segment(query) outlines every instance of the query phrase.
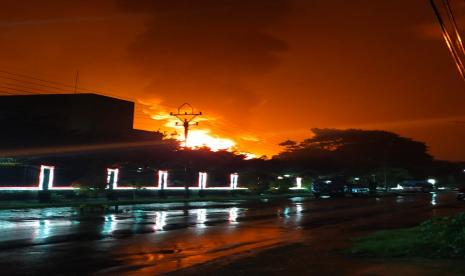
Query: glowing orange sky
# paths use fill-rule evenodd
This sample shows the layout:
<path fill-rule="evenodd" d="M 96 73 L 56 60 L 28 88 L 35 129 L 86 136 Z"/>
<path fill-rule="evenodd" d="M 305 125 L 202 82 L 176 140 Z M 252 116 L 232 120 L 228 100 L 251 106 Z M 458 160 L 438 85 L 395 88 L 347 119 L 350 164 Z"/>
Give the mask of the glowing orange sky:
<path fill-rule="evenodd" d="M 428 0 L 356 0 L 352 1 L 262 0 L 248 1 L 218 0 L 127 1 L 121 0 L 81 1 L 32 1 L 3 1 L 0 13 L 0 68 L 73 84 L 76 69 L 80 70 L 80 85 L 136 101 L 135 128 L 172 131 L 163 120 L 152 120 L 152 116 L 175 110 L 178 105 L 188 101 L 205 114 L 206 121 L 201 121 L 198 129 L 235 141 L 240 150 L 269 155 L 279 151 L 278 143 L 287 139 L 302 139 L 310 135 L 310 128 L 318 127 L 386 129 L 428 143 L 435 157 L 453 160 L 465 160 L 465 87 L 458 74 L 442 40 Z M 464 13 L 457 15 L 465 28 L 465 18 Z M 463 4 L 456 9 L 465 11 Z"/>

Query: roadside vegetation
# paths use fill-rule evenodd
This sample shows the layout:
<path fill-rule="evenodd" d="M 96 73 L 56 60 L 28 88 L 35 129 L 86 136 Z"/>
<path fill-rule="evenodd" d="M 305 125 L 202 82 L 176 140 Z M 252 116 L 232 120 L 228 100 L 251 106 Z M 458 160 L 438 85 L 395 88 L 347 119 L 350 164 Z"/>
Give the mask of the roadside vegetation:
<path fill-rule="evenodd" d="M 465 213 L 461 213 L 453 216 L 432 218 L 413 228 L 395 230 L 379 231 L 365 237 L 355 239 L 353 246 L 347 251 L 351 254 L 370 257 L 412 257 L 435 258 L 465 258 Z"/>

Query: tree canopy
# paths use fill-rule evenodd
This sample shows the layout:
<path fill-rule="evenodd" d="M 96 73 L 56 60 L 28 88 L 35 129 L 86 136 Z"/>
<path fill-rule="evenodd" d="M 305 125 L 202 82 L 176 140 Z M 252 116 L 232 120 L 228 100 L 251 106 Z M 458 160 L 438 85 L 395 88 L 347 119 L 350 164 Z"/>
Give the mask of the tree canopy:
<path fill-rule="evenodd" d="M 406 168 L 414 171 L 432 162 L 433 158 L 428 152 L 428 148 L 424 143 L 412 140 L 387 131 L 352 129 L 324 129 L 314 128 L 312 131 L 314 135 L 310 138 L 306 139 L 299 143 L 289 140 L 279 144 L 284 147 L 284 151 L 274 157 L 275 160 L 302 169 L 312 169 L 321 172 L 348 171 L 372 171 L 382 167 L 387 167 Z"/>

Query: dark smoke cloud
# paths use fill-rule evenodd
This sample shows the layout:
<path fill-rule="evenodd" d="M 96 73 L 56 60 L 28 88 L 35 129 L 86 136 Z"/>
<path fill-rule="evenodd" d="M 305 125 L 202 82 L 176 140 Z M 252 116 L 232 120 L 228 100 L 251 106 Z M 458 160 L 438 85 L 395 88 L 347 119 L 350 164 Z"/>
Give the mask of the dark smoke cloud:
<path fill-rule="evenodd" d="M 279 62 L 278 54 L 286 50 L 287 46 L 285 42 L 271 34 L 270 29 L 282 19 L 288 7 L 285 0 L 263 0 L 247 1 L 227 0 L 223 1 L 211 0 L 191 1 L 187 0 L 161 1 L 119 1 L 120 6 L 124 11 L 143 14 L 147 17 L 146 29 L 129 48 L 129 55 L 140 68 L 141 74 L 148 74 L 153 79 L 148 89 L 155 95 L 161 96 L 165 104 L 176 104 L 188 101 L 196 105 L 208 106 L 210 111 L 214 103 L 218 107 L 215 111 L 227 109 L 236 115 L 249 109 L 261 101 L 258 96 L 248 89 L 245 83 L 249 80 L 274 68 Z M 233 107 L 241 105 L 240 110 Z"/>

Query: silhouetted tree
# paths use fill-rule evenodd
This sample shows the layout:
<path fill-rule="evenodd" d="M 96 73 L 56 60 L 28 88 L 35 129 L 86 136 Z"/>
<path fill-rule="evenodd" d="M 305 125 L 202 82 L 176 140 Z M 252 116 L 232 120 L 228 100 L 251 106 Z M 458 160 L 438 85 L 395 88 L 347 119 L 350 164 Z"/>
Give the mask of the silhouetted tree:
<path fill-rule="evenodd" d="M 360 174 L 385 168 L 404 168 L 417 174 L 421 173 L 423 168 L 431 163 L 433 159 L 428 153 L 428 148 L 424 143 L 400 136 L 394 133 L 385 131 L 350 129 L 345 130 L 335 129 L 320 129 L 316 128 L 312 129 L 314 136 L 305 140 L 298 144 L 289 140 L 281 144 L 285 146 L 285 150 L 281 153 L 274 157 L 274 159 L 283 162 L 287 165 L 298 169 L 303 172 L 307 172 L 312 169 L 320 173 L 342 172 L 351 174 L 356 173 Z"/>

